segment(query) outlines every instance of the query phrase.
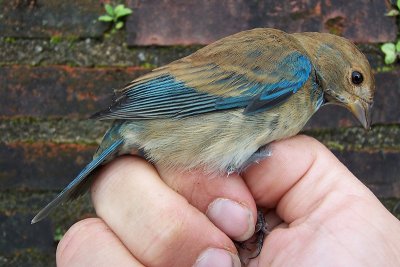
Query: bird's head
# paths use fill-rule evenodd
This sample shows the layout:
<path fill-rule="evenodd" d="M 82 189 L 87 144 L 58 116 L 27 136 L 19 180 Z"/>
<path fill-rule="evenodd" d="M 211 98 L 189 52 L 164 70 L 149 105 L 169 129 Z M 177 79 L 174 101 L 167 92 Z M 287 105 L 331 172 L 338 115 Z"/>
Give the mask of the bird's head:
<path fill-rule="evenodd" d="M 371 111 L 375 89 L 375 85 L 374 76 L 370 66 L 365 56 L 353 43 L 346 39 L 341 37 L 326 33 L 302 33 L 293 35 L 299 40 L 310 56 L 316 71 L 316 78 L 322 87 L 324 92 L 325 104 L 335 104 L 343 106 L 350 110 L 365 128 L 369 130 L 371 122 Z"/>

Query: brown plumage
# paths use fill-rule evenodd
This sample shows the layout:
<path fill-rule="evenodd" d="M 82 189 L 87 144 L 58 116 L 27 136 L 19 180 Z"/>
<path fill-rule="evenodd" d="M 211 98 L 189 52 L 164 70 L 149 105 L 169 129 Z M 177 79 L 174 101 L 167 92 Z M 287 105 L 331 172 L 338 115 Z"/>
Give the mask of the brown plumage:
<path fill-rule="evenodd" d="M 349 41 L 340 37 L 323 33 L 300 33 L 290 34 L 274 29 L 254 29 L 229 36 L 201 49 L 189 56 L 171 63 L 135 80 L 119 91 L 117 101 L 109 108 L 93 116 L 102 120 L 112 119 L 116 121 L 106 134 L 92 162 L 50 203 L 34 218 L 32 222 L 40 220 L 59 204 L 82 193 L 84 185 L 91 184 L 88 176 L 96 167 L 109 161 L 118 155 L 130 153 L 141 155 L 154 163 L 177 169 L 188 170 L 199 167 L 209 173 L 239 171 L 249 164 L 269 154 L 264 148 L 270 142 L 297 134 L 321 105 L 329 103 L 345 106 L 352 111 L 366 129 L 370 126 L 369 115 L 375 88 L 373 75 L 365 56 Z"/>

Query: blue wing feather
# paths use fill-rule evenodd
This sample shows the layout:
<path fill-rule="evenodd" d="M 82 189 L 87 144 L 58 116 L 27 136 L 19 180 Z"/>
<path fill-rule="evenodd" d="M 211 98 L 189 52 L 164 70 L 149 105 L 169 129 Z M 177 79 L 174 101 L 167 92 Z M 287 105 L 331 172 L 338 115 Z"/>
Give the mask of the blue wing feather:
<path fill-rule="evenodd" d="M 251 114 L 267 110 L 281 104 L 289 97 L 300 89 L 309 78 L 312 68 L 310 60 L 300 52 L 294 51 L 281 60 L 269 73 L 264 73 L 258 68 L 253 69 L 260 75 L 264 75 L 276 78 L 277 82 L 269 83 L 252 80 L 244 74 L 236 74 L 232 71 L 228 73 L 221 70 L 216 65 L 208 64 L 209 72 L 201 71 L 202 75 L 212 76 L 213 80 L 206 85 L 209 86 L 217 85 L 237 91 L 238 96 L 218 95 L 197 88 L 190 87 L 184 82 L 175 78 L 172 74 L 165 72 L 155 77 L 134 82 L 112 106 L 107 110 L 97 113 L 92 117 L 102 119 L 144 119 L 167 118 L 183 118 L 209 112 L 240 108 L 244 108 L 244 114 Z M 198 69 L 193 72 L 200 72 Z M 189 69 L 188 73 L 192 73 Z"/>

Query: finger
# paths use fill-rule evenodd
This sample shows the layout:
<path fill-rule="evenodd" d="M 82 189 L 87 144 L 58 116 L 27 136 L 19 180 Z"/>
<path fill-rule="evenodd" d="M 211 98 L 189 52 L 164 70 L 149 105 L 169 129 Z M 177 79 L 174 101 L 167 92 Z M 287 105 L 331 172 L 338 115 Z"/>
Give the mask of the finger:
<path fill-rule="evenodd" d="M 340 163 L 332 153 L 324 146 L 314 139 L 306 136 L 296 136 L 296 137 L 281 141 L 271 144 L 272 156 L 248 168 L 243 176 L 258 205 L 269 208 L 276 208 L 279 216 L 288 223 L 292 222 L 296 219 L 306 215 L 330 192 L 341 192 L 341 194 L 349 194 L 373 196 L 371 192 L 362 185 L 348 170 L 344 165 Z"/>
<path fill-rule="evenodd" d="M 126 156 L 115 160 L 102 169 L 92 187 L 92 199 L 98 216 L 102 218 L 134 256 L 142 263 L 147 266 L 192 266 L 197 260 L 200 265 L 215 260 L 230 266 L 241 263 L 236 255 L 236 250 L 231 240 L 208 220 L 206 216 L 192 206 L 181 196 L 167 186 L 160 178 L 157 172 L 152 165 L 142 159 L 130 156 Z"/>
<path fill-rule="evenodd" d="M 98 218 L 89 218 L 75 224 L 70 228 L 58 244 L 56 256 L 57 266 L 61 267 L 66 266 L 143 266 L 140 262 L 138 262 L 104 222 Z"/>
<path fill-rule="evenodd" d="M 256 206 L 253 198 L 249 190 L 241 177 L 237 174 L 225 175 L 227 174 L 217 174 L 207 175 L 199 171 L 186 172 L 168 169 L 158 166 L 157 169 L 161 177 L 168 186 L 186 198 L 188 202 L 202 212 L 220 229 L 231 238 L 238 241 L 243 241 L 249 239 L 254 233 L 257 215 Z"/>
<path fill-rule="evenodd" d="M 271 231 L 277 227 L 282 224 L 282 219 L 276 214 L 275 210 L 270 210 L 272 211 L 267 212 L 264 217 L 266 225 L 267 231 Z"/>

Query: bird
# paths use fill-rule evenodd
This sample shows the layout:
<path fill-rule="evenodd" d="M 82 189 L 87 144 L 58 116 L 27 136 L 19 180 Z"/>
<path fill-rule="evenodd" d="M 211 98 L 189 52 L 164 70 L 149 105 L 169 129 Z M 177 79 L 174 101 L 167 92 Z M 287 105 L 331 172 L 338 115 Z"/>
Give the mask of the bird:
<path fill-rule="evenodd" d="M 370 118 L 375 88 L 374 76 L 367 59 L 351 41 L 333 34 L 313 32 L 290 33 L 270 28 L 256 28 L 225 37 L 185 57 L 158 68 L 134 80 L 121 89 L 115 90 L 115 99 L 109 107 L 93 115 L 94 119 L 114 121 L 105 134 L 91 162 L 48 204 L 32 219 L 32 224 L 42 220 L 60 204 L 84 194 L 94 180 L 93 171 L 120 155 L 129 154 L 139 155 L 154 164 L 173 169 L 187 170 L 200 169 L 207 174 L 240 172 L 250 165 L 270 155 L 268 143 L 296 135 L 316 111 L 323 105 L 334 104 L 348 108 L 365 129 L 369 129 L 371 124 Z"/>

